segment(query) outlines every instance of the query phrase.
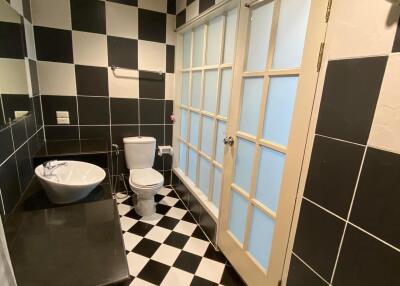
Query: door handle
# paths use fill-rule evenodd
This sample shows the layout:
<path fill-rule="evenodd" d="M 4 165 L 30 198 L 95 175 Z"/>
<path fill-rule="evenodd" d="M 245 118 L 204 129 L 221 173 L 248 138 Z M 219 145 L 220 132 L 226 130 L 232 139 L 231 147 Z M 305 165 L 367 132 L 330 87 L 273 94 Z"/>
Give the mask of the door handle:
<path fill-rule="evenodd" d="M 234 140 L 232 136 L 228 136 L 230 137 L 225 137 L 223 140 L 223 142 L 226 146 L 227 144 L 231 146 L 234 144 Z"/>

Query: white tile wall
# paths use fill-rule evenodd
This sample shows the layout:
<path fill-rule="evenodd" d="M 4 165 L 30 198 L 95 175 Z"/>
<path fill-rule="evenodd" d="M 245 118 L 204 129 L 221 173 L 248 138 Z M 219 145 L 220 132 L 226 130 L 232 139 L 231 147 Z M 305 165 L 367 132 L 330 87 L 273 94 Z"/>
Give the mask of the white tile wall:
<path fill-rule="evenodd" d="M 139 74 L 137 70 L 117 69 L 119 70 L 113 71 L 108 67 L 108 75 L 109 95 L 110 97 L 125 98 L 139 98 L 139 82 L 138 78 Z"/>
<path fill-rule="evenodd" d="M 165 13 L 167 12 L 167 1 L 165 0 L 150 0 L 152 1 L 146 0 L 138 0 L 138 7 L 141 8 L 154 11 Z"/>
<path fill-rule="evenodd" d="M 70 0 L 31 0 L 32 21 L 34 25 L 56 28 L 65 29 L 72 29 L 71 21 Z"/>
<path fill-rule="evenodd" d="M 30 22 L 25 19 L 24 20 L 24 25 L 26 41 L 27 49 L 28 58 L 36 60 L 36 53 L 34 37 L 33 26 Z"/>
<path fill-rule="evenodd" d="M 107 44 L 107 36 L 105 35 L 85 32 L 73 31 L 72 33 L 73 49 L 74 63 L 77 64 L 95 66 L 102 66 L 106 67 L 108 65 Z"/>
<path fill-rule="evenodd" d="M 28 94 L 28 89 L 26 73 L 25 68 L 25 61 L 26 60 L 22 59 L 0 58 L 0 82 L 1 92 L 4 94 Z"/>
<path fill-rule="evenodd" d="M 186 22 L 190 21 L 193 18 L 199 15 L 199 0 L 195 0 L 195 1 L 191 3 L 191 4 L 186 7 Z"/>
<path fill-rule="evenodd" d="M 134 39 L 138 39 L 138 8 L 136 7 L 110 2 L 106 2 L 106 22 L 107 34 L 114 36 Z"/>
<path fill-rule="evenodd" d="M 41 94 L 46 95 L 57 95 L 72 96 L 76 96 L 77 92 L 76 90 L 75 69 L 73 64 L 60 63 L 52 62 L 38 61 L 37 64 L 39 82 Z"/>
<path fill-rule="evenodd" d="M 165 44 L 161 43 L 139 40 L 138 43 L 138 69 L 140 70 L 161 71 L 166 72 L 166 48 Z"/>

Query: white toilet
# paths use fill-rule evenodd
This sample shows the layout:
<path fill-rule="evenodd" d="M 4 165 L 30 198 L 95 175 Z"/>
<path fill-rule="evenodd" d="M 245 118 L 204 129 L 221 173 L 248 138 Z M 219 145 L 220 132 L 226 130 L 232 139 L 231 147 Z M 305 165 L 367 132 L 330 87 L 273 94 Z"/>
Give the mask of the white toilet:
<path fill-rule="evenodd" d="M 130 173 L 129 183 L 132 191 L 137 194 L 137 203 L 134 210 L 141 216 L 148 216 L 155 213 L 155 206 L 154 195 L 163 187 L 164 179 L 162 174 L 152 168 L 154 162 L 156 146 L 156 139 L 152 137 L 128 137 L 123 139 L 124 145 L 126 163 Z"/>

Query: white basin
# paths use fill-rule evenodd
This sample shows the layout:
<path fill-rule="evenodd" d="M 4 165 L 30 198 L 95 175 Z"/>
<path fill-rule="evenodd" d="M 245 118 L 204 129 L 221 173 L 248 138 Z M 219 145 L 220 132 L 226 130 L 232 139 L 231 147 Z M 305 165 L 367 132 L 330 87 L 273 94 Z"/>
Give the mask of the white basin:
<path fill-rule="evenodd" d="M 77 161 L 55 161 L 52 165 L 62 164 L 53 170 L 50 175 L 44 177 L 44 168 L 42 164 L 35 168 L 35 172 L 42 186 L 45 190 L 47 195 L 52 202 L 58 204 L 63 204 L 75 202 L 85 197 L 104 180 L 106 174 L 103 169 L 95 165 L 89 163 Z"/>

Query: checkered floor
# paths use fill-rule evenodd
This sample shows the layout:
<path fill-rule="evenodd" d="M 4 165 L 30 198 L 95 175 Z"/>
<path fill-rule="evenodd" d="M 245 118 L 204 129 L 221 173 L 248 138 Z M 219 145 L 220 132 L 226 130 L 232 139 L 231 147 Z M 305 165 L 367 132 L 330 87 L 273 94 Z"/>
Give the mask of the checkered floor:
<path fill-rule="evenodd" d="M 164 187 L 161 192 L 156 195 L 157 207 L 156 214 L 146 218 L 138 215 L 133 208 L 132 199 L 117 199 L 118 206 L 131 279 L 126 285 L 132 286 L 137 285 L 145 286 L 150 285 L 180 286 L 189 285 L 222 285 L 229 286 L 244 285 L 236 272 L 222 254 L 214 249 L 181 201 L 178 198 L 174 190 Z"/>

